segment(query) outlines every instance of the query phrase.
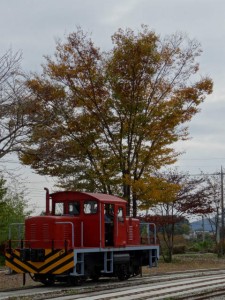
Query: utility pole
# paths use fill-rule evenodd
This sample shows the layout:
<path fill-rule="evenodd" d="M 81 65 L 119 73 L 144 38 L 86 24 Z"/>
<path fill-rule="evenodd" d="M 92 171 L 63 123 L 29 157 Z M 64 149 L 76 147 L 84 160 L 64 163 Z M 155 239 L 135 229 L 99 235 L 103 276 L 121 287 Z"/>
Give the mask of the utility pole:
<path fill-rule="evenodd" d="M 221 252 L 223 256 L 224 254 L 224 197 L 223 180 L 223 169 L 221 165 L 221 239 L 222 245 L 221 249 L 222 250 Z"/>
<path fill-rule="evenodd" d="M 202 241 L 205 242 L 205 225 L 204 216 L 202 216 Z"/>

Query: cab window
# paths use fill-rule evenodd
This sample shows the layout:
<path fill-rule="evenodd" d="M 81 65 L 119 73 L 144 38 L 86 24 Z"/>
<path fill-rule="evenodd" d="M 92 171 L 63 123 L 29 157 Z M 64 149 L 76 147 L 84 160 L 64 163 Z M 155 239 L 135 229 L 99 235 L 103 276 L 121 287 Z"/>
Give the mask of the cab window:
<path fill-rule="evenodd" d="M 55 215 L 60 215 L 64 214 L 64 203 L 62 202 L 58 202 L 56 203 L 55 204 Z"/>
<path fill-rule="evenodd" d="M 69 203 L 68 210 L 69 208 L 69 214 L 72 215 L 79 215 L 80 213 L 80 203 L 76 201 L 74 202 Z"/>
<path fill-rule="evenodd" d="M 119 206 L 118 211 L 117 217 L 118 215 L 118 221 L 120 222 L 124 222 L 124 214 L 123 209 L 124 208 L 120 207 Z"/>
<path fill-rule="evenodd" d="M 95 201 L 91 201 L 92 200 L 88 201 L 85 201 L 84 204 L 84 213 L 87 214 L 96 214 L 98 209 L 98 203 Z"/>
<path fill-rule="evenodd" d="M 104 203 L 104 215 L 105 223 L 112 223 L 114 219 L 114 205 L 110 203 L 111 204 L 106 203 L 105 205 Z"/>

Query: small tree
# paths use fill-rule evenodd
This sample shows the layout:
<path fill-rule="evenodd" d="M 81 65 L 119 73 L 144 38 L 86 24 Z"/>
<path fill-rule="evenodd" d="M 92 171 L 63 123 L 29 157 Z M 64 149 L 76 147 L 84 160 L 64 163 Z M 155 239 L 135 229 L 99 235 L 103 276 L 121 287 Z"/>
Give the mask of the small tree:
<path fill-rule="evenodd" d="M 8 239 L 9 225 L 9 224 L 14 223 L 23 223 L 26 216 L 27 216 L 32 212 L 28 210 L 28 205 L 26 200 L 25 199 L 23 191 L 20 192 L 7 186 L 6 180 L 1 176 L 0 179 L 0 245 Z"/>
<path fill-rule="evenodd" d="M 221 217 L 222 219 L 221 210 L 222 210 L 221 205 L 221 180 L 219 176 L 221 174 L 217 172 L 211 175 L 206 176 L 206 179 L 210 189 L 211 189 L 211 197 L 212 205 L 214 208 L 214 212 L 206 215 L 208 221 L 211 226 L 211 230 L 213 234 L 214 239 L 216 242 L 217 249 L 218 253 L 218 256 L 223 255 L 224 255 L 225 251 L 225 245 L 223 245 L 224 242 L 222 237 L 222 241 L 220 236 L 224 237 L 224 232 L 222 232 L 221 223 Z"/>
<path fill-rule="evenodd" d="M 175 169 L 157 175 L 160 179 L 161 176 L 163 183 L 166 179 L 168 185 L 168 189 L 164 183 L 164 190 L 159 191 L 157 200 L 155 205 L 151 198 L 148 205 L 152 212 L 156 217 L 147 215 L 145 219 L 154 219 L 162 234 L 163 240 L 166 246 L 166 252 L 165 259 L 170 262 L 172 259 L 174 243 L 175 225 L 186 217 L 192 215 L 204 215 L 213 212 L 214 210 L 212 203 L 211 190 L 204 175 L 192 178 L 188 173 L 180 173 Z M 146 208 L 149 202 L 145 200 L 140 206 Z"/>
<path fill-rule="evenodd" d="M 15 152 L 21 150 L 21 143 L 25 140 L 27 132 L 27 120 L 25 110 L 27 114 L 27 104 L 24 86 L 24 82 L 20 66 L 22 56 L 20 52 L 14 54 L 10 48 L 0 59 L 0 159 L 6 155 L 10 153 Z"/>

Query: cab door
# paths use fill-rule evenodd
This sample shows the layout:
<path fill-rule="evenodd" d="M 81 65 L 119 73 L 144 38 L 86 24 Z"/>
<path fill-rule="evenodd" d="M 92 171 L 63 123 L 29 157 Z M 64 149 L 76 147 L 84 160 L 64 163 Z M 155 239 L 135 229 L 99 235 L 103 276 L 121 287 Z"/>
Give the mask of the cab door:
<path fill-rule="evenodd" d="M 113 247 L 114 246 L 115 226 L 114 227 L 115 221 L 114 223 L 115 215 L 115 208 L 114 204 L 110 203 L 105 203 L 104 206 L 104 230 L 105 242 L 105 246 L 109 247 Z"/>
<path fill-rule="evenodd" d="M 126 221 L 125 206 L 118 204 L 119 205 L 115 204 L 114 226 L 114 245 L 115 247 L 124 246 L 126 245 Z"/>

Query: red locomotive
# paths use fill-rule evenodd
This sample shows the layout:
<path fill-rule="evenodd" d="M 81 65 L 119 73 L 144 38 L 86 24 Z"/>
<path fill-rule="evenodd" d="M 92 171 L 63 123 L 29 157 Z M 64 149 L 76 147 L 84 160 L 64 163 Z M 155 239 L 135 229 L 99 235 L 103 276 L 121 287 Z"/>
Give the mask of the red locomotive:
<path fill-rule="evenodd" d="M 106 194 L 66 191 L 49 194 L 48 189 L 46 189 L 46 210 L 45 215 L 27 218 L 25 221 L 25 238 L 15 241 L 9 240 L 9 246 L 6 250 L 6 265 L 14 271 L 18 273 L 31 273 L 35 281 L 39 281 L 47 285 L 53 284 L 55 280 L 60 281 L 68 281 L 75 283 L 86 278 L 91 278 L 96 280 L 101 276 L 116 276 L 121 280 L 140 274 L 142 266 L 157 266 L 157 262 L 159 254 L 159 247 L 156 242 L 155 229 L 154 224 L 145 223 L 141 225 L 138 219 L 126 216 L 126 201 L 118 197 Z"/>

